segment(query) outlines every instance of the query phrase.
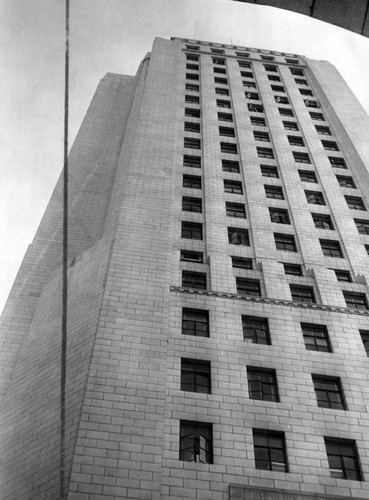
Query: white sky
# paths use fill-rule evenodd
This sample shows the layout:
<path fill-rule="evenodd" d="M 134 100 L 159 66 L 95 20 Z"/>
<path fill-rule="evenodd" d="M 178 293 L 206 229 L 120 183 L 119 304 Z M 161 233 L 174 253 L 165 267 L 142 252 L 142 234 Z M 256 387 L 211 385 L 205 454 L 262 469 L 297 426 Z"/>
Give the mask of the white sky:
<path fill-rule="evenodd" d="M 108 72 L 134 75 L 142 57 L 151 49 L 154 37 L 168 38 L 175 36 L 302 54 L 314 59 L 328 60 L 335 65 L 365 108 L 369 113 L 369 40 L 345 30 L 287 11 L 226 0 L 71 0 L 70 130 L 71 145 L 100 79 Z M 0 114 L 1 131 L 0 140 L 0 312 L 7 297 L 27 247 L 32 240 L 62 167 L 63 157 L 64 34 L 64 0 L 0 0 L 0 52 L 2 72 L 0 80 L 1 109 Z"/>

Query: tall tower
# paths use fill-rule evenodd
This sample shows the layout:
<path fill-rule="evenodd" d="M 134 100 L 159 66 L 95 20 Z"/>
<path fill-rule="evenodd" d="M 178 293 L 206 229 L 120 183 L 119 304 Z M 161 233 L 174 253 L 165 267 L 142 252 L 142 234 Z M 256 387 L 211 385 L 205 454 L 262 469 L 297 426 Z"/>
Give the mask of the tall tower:
<path fill-rule="evenodd" d="M 369 272 L 369 119 L 334 67 L 329 63 L 283 53 L 174 38 L 170 40 L 155 39 L 152 52 L 145 57 L 135 77 L 107 74 L 100 83 L 70 154 L 70 236 L 67 387 L 67 500 L 185 500 L 195 498 L 203 500 L 300 500 L 369 498 L 369 313 L 367 300 Z M 27 252 L 2 317 L 1 408 L 2 500 L 58 499 L 59 453 L 59 374 L 61 314 L 61 184 L 59 180 L 36 235 Z"/>

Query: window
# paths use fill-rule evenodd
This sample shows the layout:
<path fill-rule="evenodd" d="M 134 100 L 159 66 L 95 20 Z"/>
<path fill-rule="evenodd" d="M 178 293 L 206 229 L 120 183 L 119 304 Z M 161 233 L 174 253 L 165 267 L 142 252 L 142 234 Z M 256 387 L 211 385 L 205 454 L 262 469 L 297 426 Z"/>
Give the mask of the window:
<path fill-rule="evenodd" d="M 185 187 L 195 189 L 201 189 L 201 177 L 199 176 L 183 175 L 183 187 Z"/>
<path fill-rule="evenodd" d="M 199 74 L 193 73 L 186 73 L 186 79 L 191 80 L 199 80 Z"/>
<path fill-rule="evenodd" d="M 243 81 L 243 86 L 247 88 L 251 88 L 256 89 L 256 84 L 254 82 L 248 81 Z"/>
<path fill-rule="evenodd" d="M 279 76 L 275 75 L 267 75 L 268 79 L 271 81 L 275 81 L 280 82 L 281 80 Z"/>
<path fill-rule="evenodd" d="M 307 89 L 300 88 L 299 90 L 301 95 L 308 96 L 313 96 L 313 92 L 311 90 Z"/>
<path fill-rule="evenodd" d="M 265 191 L 265 193 L 267 198 L 278 199 L 284 199 L 282 188 L 279 186 L 264 185 Z"/>
<path fill-rule="evenodd" d="M 312 324 L 306 323 L 301 323 L 301 327 L 303 335 L 305 346 L 307 350 L 317 351 L 324 352 L 332 352 L 329 338 L 327 329 L 325 325 Z"/>
<path fill-rule="evenodd" d="M 337 280 L 337 281 L 350 282 L 352 282 L 351 276 L 350 272 L 346 270 L 336 269 L 331 269 L 335 272 Z"/>
<path fill-rule="evenodd" d="M 264 64 L 264 67 L 266 71 L 271 72 L 278 72 L 277 67 L 278 66 Z"/>
<path fill-rule="evenodd" d="M 188 197 L 184 196 L 183 198 L 182 196 L 182 210 L 185 211 L 191 212 L 202 213 L 202 202 L 201 198 Z"/>
<path fill-rule="evenodd" d="M 289 64 L 299 64 L 299 60 L 295 59 L 285 58 L 285 61 Z"/>
<path fill-rule="evenodd" d="M 248 106 L 248 110 L 251 112 L 255 112 L 262 113 L 263 111 L 263 106 L 258 104 L 253 104 L 249 103 Z"/>
<path fill-rule="evenodd" d="M 200 110 L 196 108 L 185 108 L 185 116 L 196 118 L 199 118 L 200 116 Z"/>
<path fill-rule="evenodd" d="M 339 378 L 335 377 L 331 377 L 319 375 L 312 375 L 312 378 L 317 400 L 318 407 L 326 408 L 346 410 L 346 405 L 344 399 L 342 387 Z"/>
<path fill-rule="evenodd" d="M 261 170 L 262 176 L 272 178 L 279 178 L 278 171 L 276 167 L 272 166 L 265 165 L 261 165 Z"/>
<path fill-rule="evenodd" d="M 182 358 L 181 361 L 181 390 L 186 391 L 210 394 L 211 392 L 211 373 L 210 362 L 201 360 Z"/>
<path fill-rule="evenodd" d="M 364 245 L 366 251 L 369 256 L 369 245 L 365 244 L 367 245 Z"/>
<path fill-rule="evenodd" d="M 287 97 L 283 96 L 274 96 L 275 102 L 279 104 L 289 104 L 289 99 Z"/>
<path fill-rule="evenodd" d="M 220 54 L 224 54 L 225 51 L 223 49 L 219 49 L 211 48 L 211 52 L 213 53 Z"/>
<path fill-rule="evenodd" d="M 343 158 L 335 157 L 328 157 L 329 160 L 333 168 L 334 167 L 343 169 L 347 169 L 347 167 L 344 159 Z"/>
<path fill-rule="evenodd" d="M 218 107 L 224 108 L 231 109 L 231 102 L 227 100 L 223 100 L 217 99 L 216 102 Z"/>
<path fill-rule="evenodd" d="M 349 292 L 343 291 L 343 293 L 346 303 L 347 307 L 351 309 L 365 310 L 368 309 L 368 308 L 367 300 L 365 294 L 361 293 L 353 292 Z"/>
<path fill-rule="evenodd" d="M 298 78 L 295 78 L 295 80 L 296 84 L 303 85 L 308 85 L 307 80 Z"/>
<path fill-rule="evenodd" d="M 220 88 L 216 87 L 215 89 L 215 93 L 219 95 L 226 95 L 228 96 L 229 94 L 229 90 L 225 88 Z"/>
<path fill-rule="evenodd" d="M 188 271 L 182 271 L 182 287 L 186 288 L 205 289 L 206 289 L 206 274 L 204 273 Z"/>
<path fill-rule="evenodd" d="M 197 309 L 189 309 L 185 308 L 182 312 L 182 334 L 195 336 L 202 337 L 209 337 L 209 315 L 208 311 Z"/>
<path fill-rule="evenodd" d="M 243 192 L 242 187 L 242 183 L 237 181 L 229 180 L 224 180 L 224 191 L 228 193 L 237 194 L 242 194 Z"/>
<path fill-rule="evenodd" d="M 224 160 L 222 160 L 222 170 L 226 172 L 237 173 L 239 173 L 240 172 L 239 163 L 238 161 Z"/>
<path fill-rule="evenodd" d="M 309 164 L 311 163 L 310 158 L 308 153 L 297 152 L 293 151 L 295 152 L 292 152 L 294 159 L 297 163 L 304 163 Z"/>
<path fill-rule="evenodd" d="M 274 237 L 277 251 L 278 250 L 282 251 L 297 252 L 295 240 L 293 235 L 285 234 L 274 233 Z"/>
<path fill-rule="evenodd" d="M 273 150 L 269 148 L 257 147 L 257 151 L 258 157 L 263 158 L 275 159 L 274 158 Z M 254 134 L 256 133 L 255 131 Z"/>
<path fill-rule="evenodd" d="M 309 112 L 310 115 L 313 120 L 318 121 L 325 121 L 325 119 L 322 113 L 314 112 Z"/>
<path fill-rule="evenodd" d="M 304 73 L 302 69 L 291 67 L 290 70 L 292 74 L 292 75 L 299 76 L 304 76 Z"/>
<path fill-rule="evenodd" d="M 275 208 L 271 208 L 270 206 L 269 210 L 271 222 L 275 223 L 286 224 L 290 224 L 290 220 L 289 215 L 287 210 L 283 209 Z"/>
<path fill-rule="evenodd" d="M 259 57 L 263 60 L 268 61 L 274 61 L 275 59 L 275 57 L 271 56 L 262 55 Z"/>
<path fill-rule="evenodd" d="M 316 214 L 312 213 L 312 217 L 314 222 L 315 227 L 319 229 L 332 230 L 334 229 L 333 223 L 331 218 L 330 215 L 326 214 Z"/>
<path fill-rule="evenodd" d="M 201 143 L 200 139 L 190 138 L 184 138 L 184 146 L 185 148 L 196 149 L 201 149 Z"/>
<path fill-rule="evenodd" d="M 289 275 L 302 276 L 302 269 L 301 265 L 297 264 L 283 264 L 285 274 Z"/>
<path fill-rule="evenodd" d="M 342 187 L 346 187 L 356 189 L 356 186 L 352 177 L 348 176 L 344 176 L 336 175 L 337 180 L 340 186 Z"/>
<path fill-rule="evenodd" d="M 363 344 L 365 351 L 368 357 L 369 357 L 369 330 L 359 330 Z"/>
<path fill-rule="evenodd" d="M 362 234 L 369 235 L 369 220 L 358 219 L 354 219 L 354 221 L 357 227 L 359 233 Z"/>
<path fill-rule="evenodd" d="M 297 123 L 288 121 L 284 121 L 281 123 L 283 123 L 285 130 L 298 131 L 299 129 Z"/>
<path fill-rule="evenodd" d="M 218 84 L 228 84 L 228 82 L 226 78 L 216 77 L 214 77 L 214 82 Z"/>
<path fill-rule="evenodd" d="M 226 74 L 226 69 L 224 68 L 219 67 L 215 66 L 213 69 L 214 73 L 221 74 Z"/>
<path fill-rule="evenodd" d="M 198 123 L 189 122 L 185 122 L 184 125 L 184 130 L 189 132 L 198 133 L 200 132 L 200 124 Z"/>
<path fill-rule="evenodd" d="M 199 61 L 199 56 L 194 54 L 186 54 L 186 59 L 188 60 L 195 61 Z"/>
<path fill-rule="evenodd" d="M 225 59 L 223 58 L 217 57 L 213 57 L 212 60 L 213 60 L 213 64 L 224 65 L 225 65 Z"/>
<path fill-rule="evenodd" d="M 220 145 L 221 152 L 231 154 L 237 154 L 237 145 L 233 143 L 229 143 L 221 142 Z"/>
<path fill-rule="evenodd" d="M 266 132 L 255 131 L 253 132 L 254 138 L 255 140 L 260 141 L 268 142 L 270 141 L 269 136 L 270 135 Z"/>
<path fill-rule="evenodd" d="M 213 463 L 212 436 L 212 424 L 180 420 L 180 444 L 179 459 L 183 461 L 192 462 L 209 463 Z"/>
<path fill-rule="evenodd" d="M 288 140 L 290 145 L 297 146 L 305 146 L 304 142 L 302 137 L 298 136 L 289 136 L 291 135 L 287 136 Z"/>
<path fill-rule="evenodd" d="M 228 127 L 219 127 L 219 133 L 221 136 L 234 137 L 235 137 L 235 132 L 234 128 Z"/>
<path fill-rule="evenodd" d="M 322 193 L 317 191 L 309 191 L 305 190 L 305 192 L 306 198 L 308 203 L 312 204 L 321 205 L 325 205 L 325 201 Z"/>
<path fill-rule="evenodd" d="M 201 48 L 197 45 L 188 45 L 187 43 L 186 48 L 186 49 L 193 50 L 198 50 Z"/>
<path fill-rule="evenodd" d="M 306 107 L 315 108 L 320 108 L 320 106 L 318 102 L 314 100 L 305 99 L 304 102 L 306 106 Z"/>
<path fill-rule="evenodd" d="M 198 263 L 203 263 L 203 252 L 196 251 L 182 250 L 181 251 L 180 256 L 180 260 L 183 261 L 193 262 Z"/>
<path fill-rule="evenodd" d="M 285 92 L 285 88 L 283 86 L 275 85 L 271 85 L 271 89 L 276 92 Z"/>
<path fill-rule="evenodd" d="M 255 467 L 258 469 L 282 472 L 288 472 L 286 451 L 284 433 L 282 432 L 277 432 L 261 429 L 253 429 L 253 436 L 255 460 Z"/>
<path fill-rule="evenodd" d="M 331 141 L 321 140 L 322 144 L 325 150 L 338 151 L 339 151 L 339 149 L 337 143 L 333 141 Z"/>
<path fill-rule="evenodd" d="M 251 64 L 249 62 L 243 61 L 237 61 L 240 68 L 246 68 L 251 69 Z"/>
<path fill-rule="evenodd" d="M 199 70 L 199 66 L 198 64 L 194 64 L 188 63 L 186 65 L 186 69 L 198 71 Z"/>
<path fill-rule="evenodd" d="M 236 280 L 237 294 L 248 296 L 261 296 L 260 280 L 259 282 L 259 280 L 237 277 L 236 276 Z"/>
<path fill-rule="evenodd" d="M 294 302 L 306 304 L 311 304 L 315 303 L 315 300 L 313 288 L 311 287 L 295 285 L 290 285 L 290 289 L 293 303 Z"/>
<path fill-rule="evenodd" d="M 242 316 L 242 320 L 243 334 L 244 340 L 251 340 L 253 343 L 269 345 L 271 344 L 270 339 L 270 334 L 269 330 L 268 319 L 260 317 L 246 316 Z"/>
<path fill-rule="evenodd" d="M 241 71 L 241 77 L 246 78 L 253 78 L 254 76 L 252 72 Z M 255 87 L 256 89 L 256 84 Z"/>
<path fill-rule="evenodd" d="M 328 438 L 324 437 L 330 473 L 331 477 L 342 479 L 362 481 L 362 479 L 356 446 L 354 441 L 345 439 Z"/>
<path fill-rule="evenodd" d="M 229 122 L 233 122 L 233 118 L 232 114 L 228 113 L 223 113 L 219 112 L 218 115 L 218 120 L 223 121 Z"/>
<path fill-rule="evenodd" d="M 249 393 L 249 397 L 252 399 L 268 401 L 279 402 L 279 397 L 277 383 L 277 379 L 275 370 L 271 369 L 252 367 L 247 367 L 248 383 Z"/>
<path fill-rule="evenodd" d="M 317 180 L 315 172 L 311 171 L 301 170 L 297 171 L 299 172 L 300 180 L 304 182 L 318 183 L 317 182 Z"/>
<path fill-rule="evenodd" d="M 229 244 L 248 246 L 250 245 L 249 238 L 249 234 L 247 229 L 228 227 L 228 236 Z"/>
<path fill-rule="evenodd" d="M 236 56 L 241 57 L 248 57 L 246 58 L 250 57 L 250 54 L 246 52 L 244 52 L 236 51 Z"/>
<path fill-rule="evenodd" d="M 185 95 L 185 102 L 187 103 L 194 104 L 198 104 L 200 103 L 200 99 L 199 96 L 193 95 Z"/>
<path fill-rule="evenodd" d="M 315 125 L 316 130 L 319 135 L 331 135 L 331 131 L 330 131 L 329 127 L 323 126 Z"/>
<path fill-rule="evenodd" d="M 337 258 L 343 258 L 343 255 L 341 247 L 339 242 L 334 240 L 327 240 L 319 239 L 320 243 L 324 256 L 332 257 Z"/>
<path fill-rule="evenodd" d="M 245 208 L 245 204 L 236 203 L 226 202 L 226 215 L 231 217 L 242 218 L 246 218 Z"/>
<path fill-rule="evenodd" d="M 363 199 L 359 197 L 351 196 L 345 196 L 346 201 L 349 208 L 352 209 L 357 210 L 361 210 L 366 211 L 366 209 L 364 205 Z"/>
<path fill-rule="evenodd" d="M 250 116 L 251 125 L 256 126 L 261 126 L 265 127 L 266 125 L 265 119 L 261 117 L 254 116 Z"/>
<path fill-rule="evenodd" d="M 232 266 L 233 268 L 248 269 L 253 269 L 252 260 L 253 259 L 247 258 L 232 256 L 231 258 L 232 262 Z"/>
<path fill-rule="evenodd" d="M 182 221 L 182 229 L 181 236 L 182 238 L 191 239 L 202 240 L 202 224 L 193 222 Z"/>
<path fill-rule="evenodd" d="M 280 115 L 283 116 L 293 117 L 294 115 L 292 110 L 288 108 L 278 108 L 279 112 Z"/>
<path fill-rule="evenodd" d="M 245 92 L 245 95 L 246 99 L 255 100 L 259 100 L 259 94 L 255 92 Z"/>
<path fill-rule="evenodd" d="M 199 85 L 187 83 L 185 84 L 185 88 L 187 91 L 198 92 L 199 92 Z"/>

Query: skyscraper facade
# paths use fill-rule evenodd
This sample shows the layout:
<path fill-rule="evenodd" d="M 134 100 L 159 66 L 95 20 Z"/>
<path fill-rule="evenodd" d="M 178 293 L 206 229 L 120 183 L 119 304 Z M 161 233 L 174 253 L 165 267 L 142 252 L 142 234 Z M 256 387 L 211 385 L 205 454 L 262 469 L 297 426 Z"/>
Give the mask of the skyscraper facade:
<path fill-rule="evenodd" d="M 157 39 L 134 77 L 108 73 L 101 81 L 70 154 L 69 269 L 66 441 L 66 473 L 68 500 L 129 499 L 166 500 L 208 499 L 215 500 L 300 500 L 369 498 L 369 212 L 369 118 L 332 64 L 292 54 L 175 38 Z M 61 224 L 62 184 L 59 180 L 36 235 L 25 256 L 2 317 L 1 409 L 2 500 L 59 499 L 59 417 L 62 229 Z"/>

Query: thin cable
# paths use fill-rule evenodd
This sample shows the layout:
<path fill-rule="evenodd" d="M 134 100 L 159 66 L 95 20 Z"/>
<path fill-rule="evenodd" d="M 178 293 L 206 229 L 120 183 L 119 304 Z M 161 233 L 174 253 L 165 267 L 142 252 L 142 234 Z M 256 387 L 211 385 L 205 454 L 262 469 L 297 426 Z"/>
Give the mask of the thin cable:
<path fill-rule="evenodd" d="M 69 110 L 69 0 L 66 0 L 65 7 L 65 74 L 64 115 L 64 159 L 63 182 L 63 261 L 62 284 L 62 324 L 61 347 L 61 379 L 60 402 L 60 500 L 67 499 L 65 484 L 65 424 L 66 378 L 67 339 L 67 296 L 68 289 L 67 285 L 68 257 L 68 132 Z"/>
<path fill-rule="evenodd" d="M 368 15 L 369 7 L 369 0 L 367 0 L 366 8 L 364 16 L 363 21 L 361 32 L 361 35 L 364 35 L 364 32 Z"/>

